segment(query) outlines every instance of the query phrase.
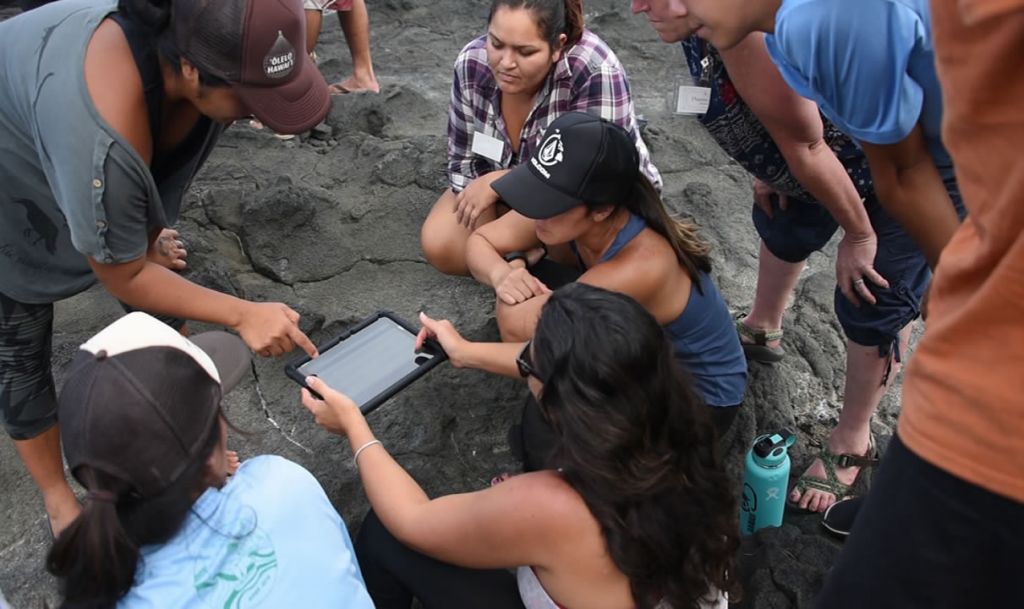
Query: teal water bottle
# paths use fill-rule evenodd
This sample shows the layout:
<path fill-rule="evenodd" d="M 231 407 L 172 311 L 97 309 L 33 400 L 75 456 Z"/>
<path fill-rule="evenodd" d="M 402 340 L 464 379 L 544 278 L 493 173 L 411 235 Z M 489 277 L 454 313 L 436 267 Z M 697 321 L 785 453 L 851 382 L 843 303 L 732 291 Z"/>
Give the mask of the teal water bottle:
<path fill-rule="evenodd" d="M 740 535 L 748 535 L 764 527 L 777 527 L 782 525 L 790 466 L 788 449 L 796 440 L 795 434 L 786 428 L 777 433 L 762 435 L 756 438 L 746 457 L 745 472 L 740 513 Z"/>

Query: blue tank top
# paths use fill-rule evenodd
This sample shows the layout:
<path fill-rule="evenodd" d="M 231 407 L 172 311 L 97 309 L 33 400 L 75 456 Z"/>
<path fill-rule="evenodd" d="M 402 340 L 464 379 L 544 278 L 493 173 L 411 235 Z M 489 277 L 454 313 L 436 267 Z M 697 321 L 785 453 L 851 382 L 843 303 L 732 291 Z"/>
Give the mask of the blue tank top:
<path fill-rule="evenodd" d="M 707 405 L 715 407 L 737 406 L 742 402 L 746 387 L 747 365 L 735 328 L 734 322 L 722 297 L 715 284 L 707 273 L 699 271 L 699 289 L 694 289 L 692 283 L 687 305 L 679 316 L 664 326 L 678 358 L 694 378 L 697 388 Z M 647 226 L 645 220 L 631 213 L 628 222 L 618 233 L 599 262 L 605 262 L 611 259 Z M 570 246 L 579 258 L 574 241 Z M 580 258 L 580 266 L 585 266 Z"/>

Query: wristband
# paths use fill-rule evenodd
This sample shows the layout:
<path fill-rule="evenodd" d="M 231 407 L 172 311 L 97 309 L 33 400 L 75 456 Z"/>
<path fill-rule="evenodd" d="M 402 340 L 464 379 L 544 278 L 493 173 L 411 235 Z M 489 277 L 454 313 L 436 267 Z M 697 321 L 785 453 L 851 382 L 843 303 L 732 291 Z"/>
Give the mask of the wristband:
<path fill-rule="evenodd" d="M 522 260 L 527 267 L 528 265 L 528 258 L 525 252 L 521 251 L 512 251 L 507 253 L 502 256 L 505 262 L 510 263 L 516 260 Z"/>

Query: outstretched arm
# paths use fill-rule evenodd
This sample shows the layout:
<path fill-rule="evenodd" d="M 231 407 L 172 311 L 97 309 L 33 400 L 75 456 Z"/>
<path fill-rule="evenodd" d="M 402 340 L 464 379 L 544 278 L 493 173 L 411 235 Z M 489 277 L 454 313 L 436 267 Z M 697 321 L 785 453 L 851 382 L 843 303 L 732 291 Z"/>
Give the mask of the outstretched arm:
<path fill-rule="evenodd" d="M 415 348 L 420 349 L 427 338 L 432 338 L 438 341 L 446 353 L 452 365 L 458 368 L 474 368 L 513 378 L 521 378 L 515 360 L 524 343 L 513 343 L 505 342 L 493 343 L 469 341 L 463 338 L 449 320 L 435 320 L 421 312 L 419 316 L 422 327 L 416 338 Z"/>
<path fill-rule="evenodd" d="M 419 551 L 442 561 L 473 568 L 498 568 L 522 565 L 547 566 L 559 560 L 559 545 L 576 522 L 586 522 L 583 501 L 553 472 L 538 472 L 517 476 L 499 485 L 477 492 L 456 494 L 430 499 L 420 486 L 391 456 L 383 445 L 374 443 L 374 436 L 358 407 L 348 398 L 327 386 L 321 379 L 311 377 L 306 381 L 324 400 L 313 399 L 307 390 L 302 389 L 302 402 L 314 416 L 317 423 L 329 431 L 347 436 L 354 453 L 363 446 L 356 463 L 369 502 L 386 528 L 402 542 Z"/>
<path fill-rule="evenodd" d="M 114 297 L 134 307 L 154 313 L 224 325 L 235 330 L 252 350 L 263 356 L 278 356 L 290 351 L 297 346 L 313 357 L 317 354 L 315 346 L 298 327 L 299 314 L 282 303 L 253 303 L 202 287 L 161 266 L 142 258 L 123 264 L 102 264 L 89 257 L 89 264 L 99 280 Z"/>

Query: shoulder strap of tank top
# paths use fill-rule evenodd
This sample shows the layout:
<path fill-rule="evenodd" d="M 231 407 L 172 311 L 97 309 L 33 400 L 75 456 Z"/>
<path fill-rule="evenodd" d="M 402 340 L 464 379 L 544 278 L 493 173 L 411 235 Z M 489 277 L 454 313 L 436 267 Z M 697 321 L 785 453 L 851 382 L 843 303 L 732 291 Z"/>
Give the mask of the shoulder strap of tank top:
<path fill-rule="evenodd" d="M 639 216 L 630 212 L 630 217 L 626 224 L 616 235 L 611 245 L 606 251 L 602 257 L 601 261 L 606 261 L 612 258 L 647 226 L 645 221 Z"/>
<path fill-rule="evenodd" d="M 148 114 L 148 119 L 154 151 L 159 141 L 162 111 L 163 93 L 163 78 L 157 53 L 155 48 L 151 41 L 152 34 L 141 27 L 121 12 L 115 12 L 111 16 L 123 30 L 130 47 L 142 81 L 144 93 Z"/>

